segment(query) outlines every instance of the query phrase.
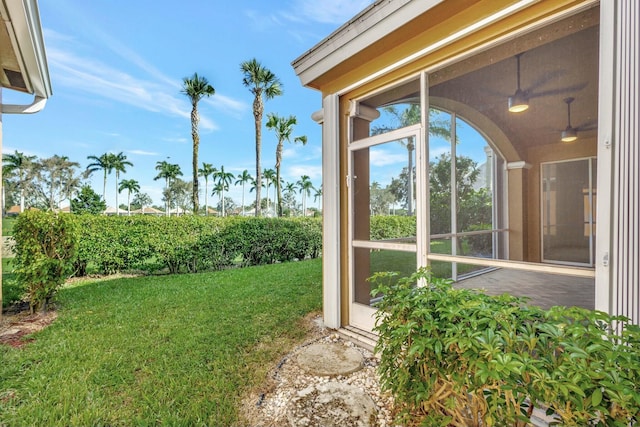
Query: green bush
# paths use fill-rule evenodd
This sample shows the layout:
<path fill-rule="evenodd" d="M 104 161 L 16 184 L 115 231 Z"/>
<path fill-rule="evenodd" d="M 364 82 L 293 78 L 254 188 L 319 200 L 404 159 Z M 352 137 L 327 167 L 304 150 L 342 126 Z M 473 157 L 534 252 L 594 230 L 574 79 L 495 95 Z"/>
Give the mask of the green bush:
<path fill-rule="evenodd" d="M 627 426 L 640 420 L 640 329 L 623 317 L 613 317 L 601 312 L 575 308 L 555 307 L 548 311 L 526 305 L 526 300 L 506 295 L 494 297 L 466 289 L 453 289 L 447 280 L 432 277 L 428 270 L 421 270 L 411 277 L 398 280 L 394 273 L 381 273 L 371 278 L 375 285 L 372 294 L 382 293 L 375 329 L 380 335 L 377 350 L 381 356 L 380 371 L 383 388 L 392 392 L 400 409 L 398 422 L 403 424 L 433 426 L 527 426 L 535 407 L 548 408 L 548 414 L 555 414 L 559 426 Z"/>
<path fill-rule="evenodd" d="M 227 218 L 184 216 L 178 217 L 110 216 L 79 215 L 78 219 L 81 232 L 78 256 L 75 265 L 77 275 L 86 275 L 90 268 L 101 274 L 109 274 L 120 271 L 137 270 L 155 271 L 166 269 L 169 273 L 192 272 L 223 269 L 238 265 L 256 265 L 318 257 L 321 249 L 321 220 L 313 218 Z"/>
<path fill-rule="evenodd" d="M 77 227 L 74 216 L 69 215 L 29 210 L 21 214 L 16 221 L 14 227 L 14 237 L 16 242 L 14 264 L 17 283 L 26 290 L 31 310 L 46 311 L 47 305 L 58 289 L 73 271 L 73 262 L 76 255 L 78 238 Z"/>
<path fill-rule="evenodd" d="M 384 215 L 380 216 L 372 216 L 370 224 L 370 238 L 373 240 L 381 240 L 399 238 L 416 235 L 416 220 L 415 216 Z"/>
<path fill-rule="evenodd" d="M 238 218 L 228 225 L 223 232 L 222 239 L 225 243 L 229 256 L 234 258 L 241 257 L 242 266 L 259 265 L 318 257 L 320 250 L 322 233 L 319 219 L 308 218 L 304 219 L 270 218 Z"/>

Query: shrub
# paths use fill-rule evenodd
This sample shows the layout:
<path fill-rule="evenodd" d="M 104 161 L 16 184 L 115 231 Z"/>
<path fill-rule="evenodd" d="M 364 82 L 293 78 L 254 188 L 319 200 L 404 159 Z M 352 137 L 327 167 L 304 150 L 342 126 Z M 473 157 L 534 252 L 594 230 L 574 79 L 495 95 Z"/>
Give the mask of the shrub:
<path fill-rule="evenodd" d="M 75 219 L 72 215 L 30 210 L 21 214 L 14 225 L 15 251 L 15 266 L 16 282 L 26 290 L 32 313 L 36 310 L 41 311 L 46 311 L 47 305 L 56 292 L 73 270 L 73 262 L 76 255 L 78 237 Z"/>
<path fill-rule="evenodd" d="M 535 407 L 545 407 L 557 417 L 558 424 L 574 426 L 625 426 L 638 421 L 640 414 L 640 329 L 623 317 L 613 317 L 601 312 L 575 308 L 555 307 L 548 311 L 526 305 L 526 300 L 506 295 L 495 297 L 464 289 L 453 289 L 447 280 L 432 277 L 428 270 L 422 270 L 410 277 L 398 280 L 393 273 L 380 273 L 372 278 L 375 285 L 374 294 L 382 293 L 375 329 L 380 335 L 377 350 L 381 356 L 380 372 L 383 388 L 392 392 L 400 409 L 398 421 L 404 424 L 431 426 L 526 426 Z"/>
<path fill-rule="evenodd" d="M 81 231 L 79 255 L 75 264 L 77 275 L 85 275 L 90 265 L 103 275 L 131 269 L 158 270 L 165 268 L 171 273 L 192 272 L 221 269 L 236 265 L 255 265 L 318 257 L 321 246 L 321 220 L 312 218 L 223 218 L 190 216 L 172 217 L 119 216 L 114 217 L 87 215 L 80 215 L 78 219 Z"/>
<path fill-rule="evenodd" d="M 415 216 L 384 215 L 380 216 L 372 216 L 370 226 L 370 238 L 373 240 L 381 240 L 407 237 L 416 235 L 416 220 Z"/>

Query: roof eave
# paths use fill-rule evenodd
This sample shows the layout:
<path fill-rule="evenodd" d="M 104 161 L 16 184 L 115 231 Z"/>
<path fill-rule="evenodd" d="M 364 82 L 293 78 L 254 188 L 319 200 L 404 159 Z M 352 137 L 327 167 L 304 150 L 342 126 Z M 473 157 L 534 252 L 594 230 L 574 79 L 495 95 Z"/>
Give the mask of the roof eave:
<path fill-rule="evenodd" d="M 372 44 L 382 39 L 399 28 L 408 21 L 436 6 L 445 0 L 425 0 L 421 1 L 401 0 L 376 0 L 376 1 L 308 51 L 293 61 L 292 66 L 304 86 L 312 86 L 315 80 L 348 58 Z"/>
<path fill-rule="evenodd" d="M 52 92 L 46 56 L 44 41 L 37 0 L 0 0 L 0 5 L 5 22 L 4 23 L 9 31 L 19 64 L 25 80 L 28 92 L 35 95 L 36 100 L 45 100 L 51 96 Z"/>

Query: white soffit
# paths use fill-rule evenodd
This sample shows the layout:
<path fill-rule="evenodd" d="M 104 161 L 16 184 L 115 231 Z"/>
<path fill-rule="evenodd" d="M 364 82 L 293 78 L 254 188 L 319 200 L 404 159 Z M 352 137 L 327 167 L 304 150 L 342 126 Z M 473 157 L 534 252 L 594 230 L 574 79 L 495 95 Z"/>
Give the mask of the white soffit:
<path fill-rule="evenodd" d="M 418 1 L 406 0 L 378 0 L 364 10 L 308 51 L 292 62 L 293 67 L 301 82 L 305 86 L 342 62 L 401 27 L 409 21 L 439 4 L 445 0 L 422 0 Z"/>
<path fill-rule="evenodd" d="M 37 98 L 49 98 L 52 93 L 39 12 L 36 0 L 0 0 L 0 12 L 3 23 L 6 27 L 12 40 L 14 50 L 29 93 L 35 94 Z"/>

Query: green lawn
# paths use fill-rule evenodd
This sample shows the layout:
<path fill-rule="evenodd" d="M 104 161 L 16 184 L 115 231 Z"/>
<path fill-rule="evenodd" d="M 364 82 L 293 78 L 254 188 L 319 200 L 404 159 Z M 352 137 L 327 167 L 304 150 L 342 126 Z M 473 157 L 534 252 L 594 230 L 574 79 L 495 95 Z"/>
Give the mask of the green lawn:
<path fill-rule="evenodd" d="M 13 272 L 12 262 L 13 258 L 2 258 L 2 287 L 3 297 L 2 304 L 4 308 L 21 299 L 23 292 L 17 285 L 15 282 L 15 275 Z"/>
<path fill-rule="evenodd" d="M 90 282 L 63 289 L 58 297 L 59 317 L 52 325 L 36 335 L 36 340 L 19 350 L 0 345 L 0 425 L 186 425 L 239 425 L 237 410 L 242 393 L 264 380 L 267 372 L 305 333 L 299 324 L 304 315 L 321 307 L 321 260 L 307 261 L 239 269 L 203 274 L 143 277 Z"/>
<path fill-rule="evenodd" d="M 16 218 L 6 217 L 2 219 L 2 235 L 5 236 L 9 236 L 13 235 L 13 231 L 12 231 Z"/>

